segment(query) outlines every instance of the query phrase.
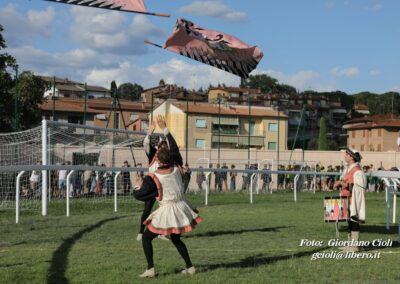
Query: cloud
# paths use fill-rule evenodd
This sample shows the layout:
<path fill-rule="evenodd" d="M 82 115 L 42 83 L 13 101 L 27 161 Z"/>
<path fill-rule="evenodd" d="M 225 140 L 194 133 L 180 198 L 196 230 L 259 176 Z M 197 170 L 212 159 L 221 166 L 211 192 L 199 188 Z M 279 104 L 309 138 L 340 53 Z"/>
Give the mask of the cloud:
<path fill-rule="evenodd" d="M 135 82 L 147 88 L 157 85 L 160 79 L 163 79 L 166 83 L 179 85 L 189 89 L 207 88 L 210 84 L 215 85 L 221 84 L 232 85 L 237 85 L 241 82 L 238 77 L 215 68 L 204 65 L 194 64 L 189 64 L 181 60 L 175 59 L 169 61 L 144 67 L 137 66 L 131 61 L 125 61 L 121 63 L 115 68 L 96 68 L 90 71 L 84 79 L 91 84 L 107 86 L 114 80 L 119 84 L 127 82 Z"/>
<path fill-rule="evenodd" d="M 151 65 L 147 69 L 153 76 L 160 79 L 164 79 L 168 83 L 175 83 L 184 86 L 189 89 L 196 89 L 200 87 L 207 88 L 211 84 L 213 85 L 224 84 L 228 86 L 240 84 L 240 78 L 232 74 L 207 65 L 197 63 L 193 64 L 189 64 L 182 60 L 172 59 L 164 63 Z"/>
<path fill-rule="evenodd" d="M 370 11 L 375 12 L 379 11 L 383 9 L 383 5 L 379 3 L 374 3 L 376 4 L 372 4 L 365 7 L 366 9 L 366 10 Z"/>
<path fill-rule="evenodd" d="M 400 85 L 395 85 L 397 86 L 393 86 L 391 89 L 390 87 L 390 91 L 399 92 L 400 94 Z"/>
<path fill-rule="evenodd" d="M 130 23 L 128 17 L 117 12 L 103 11 L 96 9 L 88 9 L 84 7 L 72 7 L 70 11 L 73 18 L 73 22 L 69 32 L 70 38 L 82 47 L 113 54 L 138 55 L 144 54 L 148 52 L 148 48 L 143 42 L 143 40 L 150 37 L 164 35 L 164 32 L 152 23 L 143 15 L 136 15 Z"/>
<path fill-rule="evenodd" d="M 381 75 L 382 72 L 379 70 L 370 70 L 369 73 L 371 76 L 377 76 Z"/>
<path fill-rule="evenodd" d="M 178 12 L 185 14 L 189 14 L 197 16 L 205 16 L 223 19 L 230 22 L 242 22 L 246 20 L 247 16 L 246 12 L 235 11 L 226 5 L 220 0 L 208 1 L 203 1 L 195 0 L 194 2 L 186 6 L 181 7 Z"/>
<path fill-rule="evenodd" d="M 51 6 L 44 10 L 31 10 L 27 11 L 26 15 L 19 13 L 17 5 L 10 4 L 0 9 L 0 15 L 1 23 L 4 28 L 4 35 L 7 45 L 11 47 L 24 45 L 38 37 L 49 38 L 53 33 L 53 22 L 55 18 L 55 10 Z"/>
<path fill-rule="evenodd" d="M 339 67 L 335 67 L 331 70 L 331 74 L 336 77 L 343 77 L 341 76 L 350 77 L 357 76 L 360 74 L 360 70 L 356 67 L 343 68 Z"/>

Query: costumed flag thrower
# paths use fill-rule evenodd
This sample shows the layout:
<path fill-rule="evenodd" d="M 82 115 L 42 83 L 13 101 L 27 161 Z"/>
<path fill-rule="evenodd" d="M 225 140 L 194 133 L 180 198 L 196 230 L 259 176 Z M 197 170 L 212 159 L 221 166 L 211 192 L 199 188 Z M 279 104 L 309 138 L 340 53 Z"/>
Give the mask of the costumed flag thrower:
<path fill-rule="evenodd" d="M 63 3 L 67 4 L 71 4 L 83 6 L 99 8 L 128 12 L 139 13 L 148 15 L 165 17 L 169 17 L 171 15 L 167 14 L 153 13 L 147 12 L 144 2 L 144 0 L 44 0 L 46 1 Z"/>
<path fill-rule="evenodd" d="M 255 46 L 250 46 L 233 36 L 219 32 L 205 29 L 196 25 L 192 22 L 184 19 L 178 19 L 173 32 L 167 40 L 163 47 L 159 45 L 146 40 L 146 43 L 168 50 L 226 71 L 247 79 L 250 72 L 256 68 L 263 56 L 261 49 Z"/>

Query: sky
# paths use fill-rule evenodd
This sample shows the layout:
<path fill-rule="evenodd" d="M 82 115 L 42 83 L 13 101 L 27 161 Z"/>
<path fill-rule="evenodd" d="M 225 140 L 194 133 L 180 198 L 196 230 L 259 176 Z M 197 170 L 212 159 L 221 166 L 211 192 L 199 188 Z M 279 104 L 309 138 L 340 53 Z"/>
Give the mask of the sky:
<path fill-rule="evenodd" d="M 185 18 L 202 27 L 233 35 L 250 45 L 256 45 L 262 49 L 264 56 L 257 68 L 251 74 L 267 74 L 277 79 L 281 83 L 292 85 L 299 90 L 332 91 L 339 90 L 350 94 L 366 91 L 381 93 L 389 91 L 400 91 L 400 1 L 394 0 L 242 0 L 144 0 L 149 12 L 170 13 L 171 17 L 165 18 L 76 6 L 39 0 L 0 0 L 0 23 L 4 29 L 3 34 L 7 47 L 6 51 L 16 58 L 21 70 L 30 70 L 39 75 L 55 76 L 107 87 L 113 79 L 119 84 L 128 82 L 141 84 L 145 89 L 156 85 L 161 80 L 191 89 L 206 88 L 210 85 L 224 84 L 228 86 L 237 86 L 240 82 L 239 77 L 193 60 L 144 43 L 145 38 L 162 46 L 173 29 L 177 18 Z"/>

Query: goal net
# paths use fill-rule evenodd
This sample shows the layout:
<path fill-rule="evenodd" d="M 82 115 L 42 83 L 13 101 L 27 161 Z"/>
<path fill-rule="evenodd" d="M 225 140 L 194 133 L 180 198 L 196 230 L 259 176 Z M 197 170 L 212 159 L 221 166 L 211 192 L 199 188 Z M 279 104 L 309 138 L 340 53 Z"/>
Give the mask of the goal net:
<path fill-rule="evenodd" d="M 41 125 L 30 130 L 14 133 L 0 134 L 0 165 L 11 169 L 0 173 L 0 209 L 14 208 L 17 176 L 20 172 L 11 168 L 22 165 L 25 171 L 20 178 L 20 208 L 37 208 L 40 204 L 43 181 L 42 170 L 29 169 L 42 164 L 50 168 L 47 172 L 45 185 L 48 193 L 48 199 L 52 202 L 62 201 L 67 195 L 66 186 L 67 176 L 70 172 L 71 187 L 70 198 L 89 198 L 94 201 L 100 198 L 106 198 L 113 195 L 115 181 L 117 181 L 117 195 L 126 200 L 131 192 L 134 179 L 133 171 L 122 173 L 115 179 L 117 171 L 85 170 L 81 171 L 75 170 L 71 174 L 71 168 L 78 166 L 122 167 L 147 166 L 147 159 L 143 149 L 143 143 L 145 132 L 110 129 L 59 122 L 47 121 Z M 70 169 L 60 169 L 60 166 L 68 166 Z M 52 166 L 58 166 L 57 169 L 51 169 Z M 46 155 L 42 155 L 45 148 Z M 42 157 L 46 157 L 45 162 Z"/>

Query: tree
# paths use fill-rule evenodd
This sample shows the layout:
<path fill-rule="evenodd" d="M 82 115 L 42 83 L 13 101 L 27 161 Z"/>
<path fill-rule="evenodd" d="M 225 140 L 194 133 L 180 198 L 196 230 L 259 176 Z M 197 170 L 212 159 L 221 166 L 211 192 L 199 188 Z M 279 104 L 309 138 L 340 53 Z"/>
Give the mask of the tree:
<path fill-rule="evenodd" d="M 319 133 L 318 146 L 318 150 L 322 151 L 327 150 L 328 150 L 327 140 L 326 131 L 326 121 L 324 117 L 322 117 L 320 118 L 319 127 Z"/>
<path fill-rule="evenodd" d="M 143 92 L 143 87 L 135 83 L 136 84 L 128 83 L 124 83 L 119 86 L 117 90 L 117 93 L 119 97 L 120 98 L 135 101 L 139 100 L 140 97 L 142 92 Z"/>
<path fill-rule="evenodd" d="M 18 112 L 19 130 L 23 130 L 28 129 L 38 124 L 41 120 L 42 116 L 41 111 L 38 106 L 44 101 L 43 95 L 46 89 L 46 82 L 40 78 L 36 76 L 30 71 L 24 71 L 18 78 Z"/>
<path fill-rule="evenodd" d="M 276 79 L 265 74 L 259 74 L 257 75 L 250 75 L 248 79 L 243 79 L 242 78 L 240 87 L 242 88 L 246 88 L 259 89 L 264 93 L 283 94 L 296 94 L 297 92 L 295 88 L 289 85 L 283 84 L 279 84 L 277 79 Z"/>
<path fill-rule="evenodd" d="M 162 79 L 160 79 L 159 84 L 159 86 L 165 86 L 166 85 L 164 80 Z"/>
<path fill-rule="evenodd" d="M 13 57 L 6 53 L 0 53 L 0 126 L 1 132 L 8 132 L 12 131 L 13 111 L 13 105 L 14 101 L 12 91 L 13 86 L 15 85 L 15 81 L 13 79 L 11 75 L 6 68 L 16 66 L 16 61 Z M 5 41 L 1 33 L 3 31 L 3 27 L 0 24 L 0 51 L 6 47 Z"/>
<path fill-rule="evenodd" d="M 114 96 L 117 92 L 117 88 L 118 90 L 116 82 L 113 80 L 110 85 L 110 87 L 111 95 Z"/>

